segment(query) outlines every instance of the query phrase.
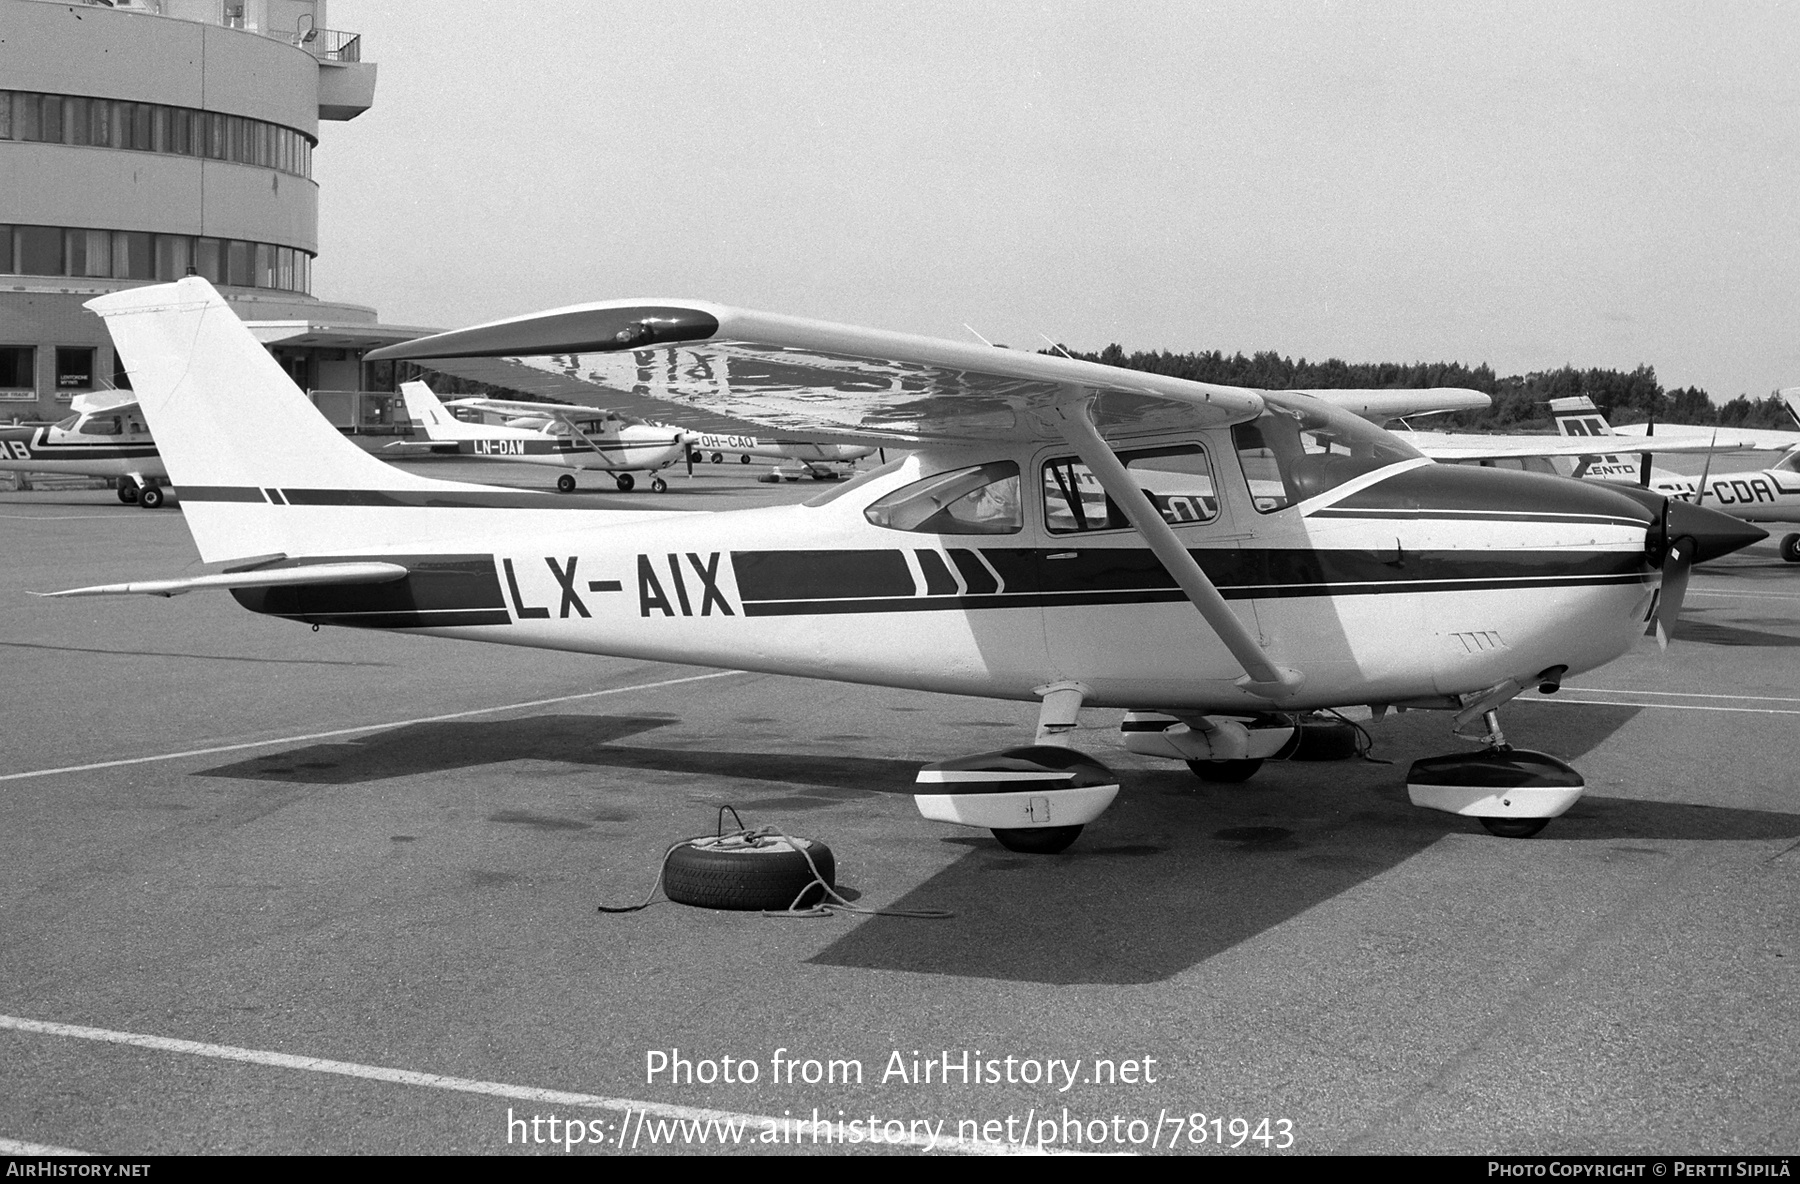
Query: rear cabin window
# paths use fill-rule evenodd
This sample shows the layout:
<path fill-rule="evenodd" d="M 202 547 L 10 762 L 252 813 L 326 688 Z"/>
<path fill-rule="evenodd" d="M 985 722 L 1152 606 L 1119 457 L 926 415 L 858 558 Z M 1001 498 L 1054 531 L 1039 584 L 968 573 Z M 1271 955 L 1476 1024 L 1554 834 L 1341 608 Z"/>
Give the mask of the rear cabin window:
<path fill-rule="evenodd" d="M 1313 400 L 1287 399 L 1264 394 L 1268 408 L 1259 418 L 1232 426 L 1233 443 L 1257 511 L 1273 513 L 1326 492 L 1358 476 L 1404 460 L 1422 458 L 1421 453 L 1356 416 Z"/>
<path fill-rule="evenodd" d="M 1023 526 L 1020 495 L 1020 469 L 1014 461 L 993 461 L 986 464 L 934 474 L 885 495 L 864 510 L 865 518 L 876 526 L 919 533 L 976 535 L 1017 533 Z"/>
<path fill-rule="evenodd" d="M 1204 450 L 1196 445 L 1186 445 L 1120 454 L 1135 483 L 1168 524 L 1175 526 L 1212 521 L 1219 513 L 1211 466 Z M 1125 528 L 1131 525 L 1122 510 L 1108 497 L 1088 467 L 1076 458 L 1061 458 L 1047 462 L 1042 468 L 1042 492 L 1046 526 L 1051 533 L 1064 534 Z"/>

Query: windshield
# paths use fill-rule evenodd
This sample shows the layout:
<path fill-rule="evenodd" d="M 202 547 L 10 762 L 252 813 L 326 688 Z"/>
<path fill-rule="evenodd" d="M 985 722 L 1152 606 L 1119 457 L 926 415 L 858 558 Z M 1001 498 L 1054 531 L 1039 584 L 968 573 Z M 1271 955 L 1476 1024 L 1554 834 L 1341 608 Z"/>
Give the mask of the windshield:
<path fill-rule="evenodd" d="M 942 534 L 1011 534 L 1023 528 L 1018 464 L 1007 460 L 934 474 L 885 495 L 864 510 L 865 518 L 875 525 L 897 530 Z"/>
<path fill-rule="evenodd" d="M 1257 510 L 1267 514 L 1326 492 L 1355 477 L 1401 461 L 1424 458 L 1422 453 L 1359 417 L 1318 400 L 1302 397 L 1264 394 L 1267 410 L 1259 418 L 1232 426 L 1233 440 Z"/>

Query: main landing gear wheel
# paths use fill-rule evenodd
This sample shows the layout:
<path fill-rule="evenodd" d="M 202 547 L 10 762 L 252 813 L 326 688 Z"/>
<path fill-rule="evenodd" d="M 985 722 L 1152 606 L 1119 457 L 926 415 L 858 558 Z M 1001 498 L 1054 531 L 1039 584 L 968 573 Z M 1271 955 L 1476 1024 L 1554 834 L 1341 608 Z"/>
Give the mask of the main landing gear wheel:
<path fill-rule="evenodd" d="M 1540 832 L 1548 825 L 1549 819 L 1543 818 L 1522 818 L 1482 817 L 1478 819 L 1485 829 L 1496 836 L 1510 838 L 1529 838 Z"/>
<path fill-rule="evenodd" d="M 721 464 L 723 461 L 723 454 L 719 452 L 713 452 L 710 457 L 710 461 L 714 464 Z"/>
<path fill-rule="evenodd" d="M 1011 851 L 1033 854 L 1052 854 L 1061 852 L 1070 846 L 1084 829 L 1082 825 L 1064 826 L 1025 828 L 991 828 L 991 833 L 1002 846 Z"/>
<path fill-rule="evenodd" d="M 157 509 L 163 505 L 165 498 L 163 491 L 158 486 L 146 485 L 138 492 L 138 503 L 145 509 Z"/>
<path fill-rule="evenodd" d="M 741 910 L 808 908 L 822 901 L 824 892 L 815 882 L 813 867 L 827 886 L 835 886 L 835 859 L 829 847 L 815 840 L 798 838 L 793 841 L 804 847 L 804 853 L 782 837 L 734 834 L 693 840 L 672 850 L 665 861 L 662 878 L 663 890 L 671 901 L 705 908 Z"/>
<path fill-rule="evenodd" d="M 570 474 L 564 474 L 557 477 L 556 486 L 559 492 L 564 493 L 571 493 L 575 491 L 577 487 L 577 480 Z"/>
<path fill-rule="evenodd" d="M 139 486 L 128 478 L 121 478 L 117 487 L 117 497 L 124 504 L 135 504 L 139 499 Z"/>
<path fill-rule="evenodd" d="M 1779 543 L 1779 552 L 1782 559 L 1787 562 L 1794 563 L 1800 563 L 1800 533 L 1791 533 L 1784 536 Z"/>
<path fill-rule="evenodd" d="M 617 487 L 620 492 L 630 492 L 635 486 L 635 479 L 630 473 L 621 473 L 616 476 L 615 482 Z"/>
<path fill-rule="evenodd" d="M 752 463 L 751 455 L 745 454 L 740 456 L 740 464 L 747 465 Z"/>
<path fill-rule="evenodd" d="M 651 492 L 660 493 L 666 492 L 667 488 L 667 482 L 659 476 L 652 479 L 650 485 Z"/>
<path fill-rule="evenodd" d="M 1201 780 L 1216 783 L 1240 783 L 1246 781 L 1256 773 L 1264 763 L 1262 758 L 1228 760 L 1190 760 L 1186 762 L 1191 771 Z"/>

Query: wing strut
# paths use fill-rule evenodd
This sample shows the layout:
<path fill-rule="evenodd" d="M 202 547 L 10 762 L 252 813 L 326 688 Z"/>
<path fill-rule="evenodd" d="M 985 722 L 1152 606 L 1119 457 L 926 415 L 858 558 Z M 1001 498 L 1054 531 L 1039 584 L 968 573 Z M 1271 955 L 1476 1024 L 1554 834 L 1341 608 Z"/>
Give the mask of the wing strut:
<path fill-rule="evenodd" d="M 1253 635 L 1249 632 L 1095 428 L 1091 418 L 1091 398 L 1060 405 L 1060 429 L 1079 456 L 1144 539 L 1166 569 L 1247 674 L 1237 684 L 1251 694 L 1277 701 L 1298 689 L 1304 678 L 1300 672 L 1274 665 Z"/>

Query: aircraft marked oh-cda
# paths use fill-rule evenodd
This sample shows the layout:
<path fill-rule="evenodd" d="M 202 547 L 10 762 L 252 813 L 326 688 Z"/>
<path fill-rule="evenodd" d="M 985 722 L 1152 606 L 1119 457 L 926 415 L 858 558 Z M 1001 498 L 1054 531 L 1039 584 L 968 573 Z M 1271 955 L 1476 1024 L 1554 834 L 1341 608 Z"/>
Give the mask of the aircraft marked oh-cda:
<path fill-rule="evenodd" d="M 1691 564 L 1765 536 L 1733 519 L 1659 497 L 1530 474 L 1436 465 L 1367 422 L 1317 399 L 1205 384 L 1089 363 L 674 300 L 604 301 L 378 350 L 390 358 L 544 352 L 624 359 L 697 430 L 741 426 L 907 447 L 909 455 L 802 505 L 700 513 L 633 512 L 401 473 L 353 447 L 323 420 L 202 278 L 96 298 L 183 495 L 200 558 L 226 571 L 134 589 L 163 595 L 223 584 L 250 610 L 316 624 L 348 625 L 1040 703 L 1037 744 L 926 766 L 915 797 L 926 816 L 988 828 L 1018 850 L 1060 850 L 1113 799 L 1119 779 L 1068 744 L 1083 705 L 1125 706 L 1130 746 L 1188 762 L 1202 775 L 1236 780 L 1292 737 L 1296 713 L 1362 703 L 1439 708 L 1488 725 L 1488 747 L 1414 764 L 1408 789 L 1419 804 L 1473 816 L 1500 833 L 1529 834 L 1581 795 L 1581 777 L 1555 758 L 1507 748 L 1493 711 L 1528 687 L 1548 688 L 1625 653 L 1649 625 L 1667 633 Z M 110 585 L 60 594 L 121 594 L 134 585 Z"/>

